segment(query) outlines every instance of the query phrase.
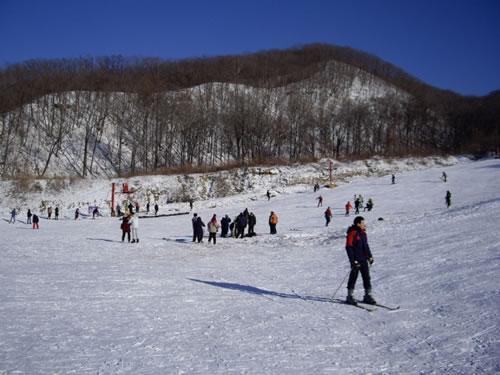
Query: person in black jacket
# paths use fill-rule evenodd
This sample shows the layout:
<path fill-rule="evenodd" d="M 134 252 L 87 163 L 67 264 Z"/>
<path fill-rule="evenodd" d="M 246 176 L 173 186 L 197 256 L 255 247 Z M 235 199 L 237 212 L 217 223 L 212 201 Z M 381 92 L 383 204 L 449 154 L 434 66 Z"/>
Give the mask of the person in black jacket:
<path fill-rule="evenodd" d="M 256 235 L 254 228 L 256 224 L 256 217 L 253 212 L 250 212 L 248 216 L 248 236 L 251 237 Z"/>
<path fill-rule="evenodd" d="M 448 209 L 451 205 L 451 192 L 448 190 L 447 190 L 445 198 L 446 204 Z"/>
<path fill-rule="evenodd" d="M 197 237 L 196 236 L 196 223 L 198 218 L 197 213 L 194 213 L 192 219 L 192 229 L 193 231 L 192 242 L 195 242 Z"/>
<path fill-rule="evenodd" d="M 194 229 L 196 236 L 197 241 L 198 243 L 203 242 L 203 233 L 204 235 L 203 227 L 205 227 L 205 225 L 202 220 L 200 216 L 198 216 L 197 219 L 194 224 Z"/>
<path fill-rule="evenodd" d="M 34 228 L 39 229 L 39 217 L 35 214 L 33 214 L 32 223 L 32 228 L 34 229 L 36 229 Z"/>
<path fill-rule="evenodd" d="M 28 209 L 27 214 L 27 224 L 31 224 L 32 222 L 31 223 L 32 214 L 30 209 Z"/>
<path fill-rule="evenodd" d="M 377 303 L 371 295 L 372 288 L 371 283 L 369 269 L 369 265 L 373 264 L 373 257 L 368 243 L 366 231 L 366 225 L 363 217 L 357 216 L 354 220 L 353 225 L 347 230 L 346 246 L 346 250 L 351 266 L 351 270 L 347 286 L 348 292 L 346 303 L 356 305 L 357 303 L 353 296 L 355 285 L 359 272 L 361 272 L 365 294 L 363 300 L 364 303 L 373 304 Z"/>
<path fill-rule="evenodd" d="M 248 222 L 247 221 L 247 217 L 244 213 L 240 213 L 238 217 L 236 225 L 237 225 L 237 233 L 236 238 L 241 237 L 239 238 L 244 238 L 244 232 Z"/>
<path fill-rule="evenodd" d="M 228 215 L 224 215 L 226 216 L 221 219 L 221 237 L 226 238 L 229 230 L 229 226 L 231 222 L 231 220 Z"/>

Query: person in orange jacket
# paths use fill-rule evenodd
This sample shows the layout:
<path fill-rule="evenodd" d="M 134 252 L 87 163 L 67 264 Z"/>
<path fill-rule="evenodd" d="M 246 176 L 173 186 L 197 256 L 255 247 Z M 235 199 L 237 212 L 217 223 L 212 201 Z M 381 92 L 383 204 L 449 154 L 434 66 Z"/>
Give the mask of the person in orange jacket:
<path fill-rule="evenodd" d="M 275 234 L 277 233 L 276 228 L 276 226 L 278 222 L 278 217 L 274 211 L 271 211 L 269 219 L 270 232 L 271 234 Z"/>
<path fill-rule="evenodd" d="M 349 200 L 345 206 L 345 216 L 349 216 L 350 212 L 350 211 L 352 208 L 351 202 Z"/>

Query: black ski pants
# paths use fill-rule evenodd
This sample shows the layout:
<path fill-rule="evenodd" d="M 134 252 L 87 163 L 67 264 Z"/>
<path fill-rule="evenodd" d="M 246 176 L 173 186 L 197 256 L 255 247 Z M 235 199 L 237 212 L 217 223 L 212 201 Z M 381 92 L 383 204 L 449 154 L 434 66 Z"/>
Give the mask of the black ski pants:
<path fill-rule="evenodd" d="M 371 291 L 371 282 L 370 278 L 369 265 L 367 260 L 363 261 L 360 261 L 360 268 L 352 268 L 350 273 L 348 283 L 346 288 L 354 290 L 355 288 L 356 281 L 360 272 L 363 280 L 363 284 L 365 291 Z"/>
<path fill-rule="evenodd" d="M 130 242 L 130 235 L 131 235 L 130 231 L 126 232 L 127 231 L 122 231 L 122 243 L 125 239 L 126 234 L 128 238 L 128 242 Z"/>
<path fill-rule="evenodd" d="M 271 223 L 269 224 L 270 228 L 270 234 L 276 234 L 277 232 L 276 228 L 276 224 L 271 224 Z"/>

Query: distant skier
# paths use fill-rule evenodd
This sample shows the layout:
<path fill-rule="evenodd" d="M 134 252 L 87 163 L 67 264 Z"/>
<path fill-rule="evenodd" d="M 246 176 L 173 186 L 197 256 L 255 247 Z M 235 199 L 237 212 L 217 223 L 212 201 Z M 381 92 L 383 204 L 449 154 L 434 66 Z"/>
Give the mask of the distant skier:
<path fill-rule="evenodd" d="M 139 209 L 140 207 L 138 202 L 136 202 L 135 205 L 135 213 L 139 214 Z"/>
<path fill-rule="evenodd" d="M 374 204 L 371 198 L 369 198 L 366 205 L 364 209 L 364 211 L 369 210 L 367 211 L 371 211 L 374 205 Z"/>
<path fill-rule="evenodd" d="M 121 212 L 121 207 L 118 203 L 116 206 L 116 208 L 117 216 L 119 217 L 123 215 L 122 210 Z"/>
<path fill-rule="evenodd" d="M 11 213 L 11 217 L 9 221 L 9 224 L 12 223 L 14 224 L 16 221 L 16 217 L 17 213 L 15 208 L 13 209 L 12 209 Z"/>
<path fill-rule="evenodd" d="M 193 203 L 194 203 L 192 199 L 189 200 L 190 211 L 194 210 L 193 209 Z"/>
<path fill-rule="evenodd" d="M 139 241 L 138 233 L 139 225 L 139 219 L 138 214 L 134 216 L 133 212 L 130 216 L 129 221 L 131 229 L 132 239 L 131 243 L 138 243 Z"/>
<path fill-rule="evenodd" d="M 229 230 L 229 226 L 231 222 L 231 220 L 227 214 L 221 219 L 221 237 L 226 238 Z"/>
<path fill-rule="evenodd" d="M 330 207 L 328 207 L 325 212 L 324 214 L 326 222 L 326 226 L 328 226 L 331 220 L 333 215 Z"/>
<path fill-rule="evenodd" d="M 194 213 L 192 219 L 192 232 L 193 230 L 192 242 L 195 242 L 197 237 L 196 234 L 196 224 L 198 217 L 197 218 L 197 213 Z"/>
<path fill-rule="evenodd" d="M 270 200 L 271 196 L 270 190 L 267 190 L 266 195 L 268 199 L 268 202 Z"/>
<path fill-rule="evenodd" d="M 269 219 L 270 233 L 271 234 L 275 234 L 277 233 L 276 226 L 278 222 L 278 218 L 277 214 L 273 211 L 271 211 Z"/>
<path fill-rule="evenodd" d="M 357 216 L 354 220 L 353 225 L 347 230 L 346 245 L 346 251 L 351 266 L 351 270 L 347 286 L 348 292 L 346 300 L 346 303 L 356 305 L 357 303 L 353 296 L 355 285 L 359 272 L 361 272 L 365 294 L 363 300 L 364 303 L 373 304 L 377 303 L 371 295 L 372 287 L 370 277 L 369 266 L 374 262 L 367 238 L 366 229 L 366 225 L 363 217 Z"/>
<path fill-rule="evenodd" d="M 447 190 L 445 198 L 446 204 L 448 209 L 451 205 L 451 192 L 448 190 Z"/>
<path fill-rule="evenodd" d="M 55 214 L 55 220 L 58 220 L 59 218 L 59 208 L 57 205 L 54 212 Z"/>
<path fill-rule="evenodd" d="M 442 174 L 441 178 L 443 182 L 447 182 L 447 176 L 446 172 L 443 171 Z"/>
<path fill-rule="evenodd" d="M 213 238 L 213 240 L 214 246 L 216 243 L 216 235 L 219 228 L 220 227 L 215 214 L 214 214 L 212 218 L 208 224 L 209 237 L 208 242 L 210 243 Z"/>
<path fill-rule="evenodd" d="M 361 198 L 357 197 L 355 199 L 355 214 L 359 214 L 359 210 L 361 203 L 360 199 Z"/>
<path fill-rule="evenodd" d="M 100 214 L 97 206 L 95 207 L 94 208 L 92 212 L 92 217 L 94 220 L 96 216 L 100 216 Z"/>
<path fill-rule="evenodd" d="M 79 217 L 79 213 L 80 215 L 79 210 L 79 208 L 76 208 L 74 216 L 74 218 L 76 221 Z"/>
<path fill-rule="evenodd" d="M 159 207 L 157 203 L 155 203 L 154 208 L 155 212 L 155 216 L 156 216 L 158 215 Z"/>
<path fill-rule="evenodd" d="M 146 214 L 149 215 L 150 209 L 150 205 L 149 200 L 146 205 Z"/>
<path fill-rule="evenodd" d="M 392 184 L 395 184 L 395 176 L 393 173 L 391 178 Z"/>
<path fill-rule="evenodd" d="M 348 201 L 345 206 L 345 216 L 349 216 L 350 212 L 350 211 L 352 208 L 351 202 L 349 201 Z"/>
<path fill-rule="evenodd" d="M 318 204 L 317 207 L 323 206 L 322 205 L 323 201 L 323 197 L 321 195 L 316 198 L 318 200 Z"/>
<path fill-rule="evenodd" d="M 47 209 L 48 218 L 50 221 L 52 214 L 52 208 L 50 205 Z"/>
<path fill-rule="evenodd" d="M 130 242 L 131 233 L 130 232 L 130 227 L 129 216 L 125 216 L 125 214 L 122 218 L 122 222 L 120 226 L 120 227 L 122 231 L 122 242 L 124 242 L 125 238 L 126 234 L 128 238 L 128 242 Z"/>
<path fill-rule="evenodd" d="M 32 229 L 39 229 L 39 219 L 38 215 L 34 214 L 33 213 L 32 224 Z"/>
<path fill-rule="evenodd" d="M 30 209 L 28 209 L 27 214 L 27 224 L 31 224 L 32 222 L 32 214 Z"/>

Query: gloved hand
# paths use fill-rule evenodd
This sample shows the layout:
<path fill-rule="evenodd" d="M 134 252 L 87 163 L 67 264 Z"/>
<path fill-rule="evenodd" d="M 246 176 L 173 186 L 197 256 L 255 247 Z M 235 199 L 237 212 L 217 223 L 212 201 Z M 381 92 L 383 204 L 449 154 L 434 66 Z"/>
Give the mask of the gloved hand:
<path fill-rule="evenodd" d="M 360 267 L 360 265 L 358 261 L 353 261 L 351 264 L 351 268 L 354 269 L 359 269 Z"/>
<path fill-rule="evenodd" d="M 374 262 L 374 260 L 371 256 L 368 260 L 368 261 L 371 266 Z"/>

